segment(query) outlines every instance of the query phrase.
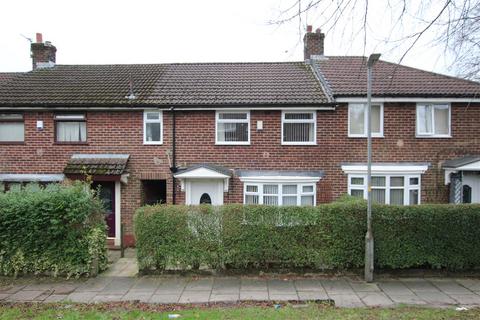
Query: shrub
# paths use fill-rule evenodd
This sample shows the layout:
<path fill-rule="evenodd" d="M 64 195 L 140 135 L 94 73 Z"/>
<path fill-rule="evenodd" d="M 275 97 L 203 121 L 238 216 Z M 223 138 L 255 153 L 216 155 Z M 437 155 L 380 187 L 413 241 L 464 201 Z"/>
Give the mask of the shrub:
<path fill-rule="evenodd" d="M 139 268 L 143 270 L 174 268 L 187 269 L 203 264 L 213 268 L 223 267 L 238 268 L 260 268 L 265 269 L 273 267 L 286 268 L 343 269 L 363 267 L 364 262 L 364 240 L 366 229 L 366 201 L 346 198 L 340 202 L 312 207 L 284 207 L 227 205 L 219 207 L 205 206 L 196 207 L 159 205 L 142 207 L 137 211 L 134 221 Z M 470 269 L 480 266 L 480 205 L 434 205 L 398 206 L 374 205 L 373 210 L 373 227 L 375 239 L 375 264 L 381 268 L 408 268 L 415 267 L 446 268 L 450 270 Z"/>
<path fill-rule="evenodd" d="M 105 269 L 107 261 L 106 248 L 106 228 L 103 216 L 103 210 L 100 202 L 86 184 L 76 183 L 69 186 L 65 185 L 53 184 L 43 188 L 33 185 L 21 189 L 0 194 L 0 273 L 4 275 L 14 275 L 31 273 L 36 274 L 64 275 L 70 277 L 90 274 L 93 265 L 98 263 L 100 269 Z"/>

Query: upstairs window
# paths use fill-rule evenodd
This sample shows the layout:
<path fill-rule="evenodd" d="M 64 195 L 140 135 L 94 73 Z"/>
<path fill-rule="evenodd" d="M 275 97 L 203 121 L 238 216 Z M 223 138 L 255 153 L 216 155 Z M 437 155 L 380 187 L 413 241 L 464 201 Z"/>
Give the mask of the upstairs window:
<path fill-rule="evenodd" d="M 367 114 L 368 104 L 349 104 L 348 113 L 348 137 L 367 137 Z M 373 104 L 371 110 L 371 121 L 372 137 L 383 137 L 383 105 Z"/>
<path fill-rule="evenodd" d="M 282 112 L 282 144 L 289 145 L 312 145 L 316 144 L 316 112 Z"/>
<path fill-rule="evenodd" d="M 54 120 L 55 120 L 56 142 L 81 143 L 87 141 L 87 137 L 86 118 L 84 114 L 56 114 Z"/>
<path fill-rule="evenodd" d="M 250 143 L 250 116 L 249 112 L 221 112 L 219 110 L 216 114 L 216 144 L 235 144 L 244 145 Z"/>
<path fill-rule="evenodd" d="M 144 111 L 144 144 L 163 144 L 163 116 L 161 111 Z"/>
<path fill-rule="evenodd" d="M 11 142 L 16 143 L 24 141 L 24 119 L 22 114 L 0 114 L 0 143 L 7 143 Z"/>
<path fill-rule="evenodd" d="M 417 137 L 450 137 L 450 106 L 447 104 L 417 104 Z"/>

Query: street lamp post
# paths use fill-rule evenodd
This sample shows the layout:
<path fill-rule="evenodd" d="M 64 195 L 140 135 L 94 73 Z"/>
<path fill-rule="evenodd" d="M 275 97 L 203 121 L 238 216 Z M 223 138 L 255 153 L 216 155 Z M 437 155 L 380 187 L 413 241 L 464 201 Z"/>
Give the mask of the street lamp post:
<path fill-rule="evenodd" d="M 372 149 L 371 124 L 371 102 L 372 80 L 372 71 L 373 65 L 380 59 L 380 54 L 370 54 L 367 64 L 367 136 L 367 147 L 368 151 L 367 170 L 367 232 L 365 238 L 365 282 L 373 282 L 374 260 L 374 240 L 372 230 L 372 200 L 371 193 L 372 189 L 371 182 Z"/>

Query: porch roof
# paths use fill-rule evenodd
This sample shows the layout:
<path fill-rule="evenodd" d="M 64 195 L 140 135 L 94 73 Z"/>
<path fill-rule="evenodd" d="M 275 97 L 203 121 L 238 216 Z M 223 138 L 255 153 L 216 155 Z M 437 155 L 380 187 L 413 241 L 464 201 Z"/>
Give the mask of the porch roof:
<path fill-rule="evenodd" d="M 189 166 L 186 168 L 180 168 L 173 177 L 180 178 L 229 178 L 232 176 L 232 171 L 229 169 L 219 165 L 204 163 L 196 164 Z"/>
<path fill-rule="evenodd" d="M 480 155 L 469 155 L 467 156 L 466 156 L 450 160 L 448 160 L 444 162 L 442 168 L 446 169 L 467 170 L 468 169 L 472 170 L 476 168 L 480 169 Z"/>
<path fill-rule="evenodd" d="M 128 154 L 74 154 L 68 162 L 64 170 L 65 175 L 100 175 L 105 176 L 118 175 L 122 175 L 125 171 L 128 162 L 129 156 Z"/>

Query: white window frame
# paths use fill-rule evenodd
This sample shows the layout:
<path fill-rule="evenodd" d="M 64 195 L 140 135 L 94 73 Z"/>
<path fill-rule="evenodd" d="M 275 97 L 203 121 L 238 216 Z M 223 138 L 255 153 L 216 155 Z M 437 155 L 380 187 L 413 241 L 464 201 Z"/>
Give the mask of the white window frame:
<path fill-rule="evenodd" d="M 163 133 L 164 129 L 163 120 L 163 112 L 159 110 L 144 110 L 143 121 L 143 143 L 146 145 L 162 145 L 163 143 Z M 160 133 L 160 140 L 158 141 L 147 141 L 146 139 L 147 123 L 160 123 L 161 128 Z M 149 113 L 158 113 L 159 115 L 159 119 L 147 119 L 147 114 Z"/>
<path fill-rule="evenodd" d="M 372 174 L 372 177 L 385 177 L 385 186 L 379 187 L 372 186 L 372 189 L 381 189 L 385 190 L 385 204 L 390 204 L 390 189 L 404 189 L 404 201 L 403 205 L 410 205 L 410 190 L 418 190 L 418 204 L 422 203 L 421 202 L 421 174 L 407 174 L 393 173 L 391 174 Z M 367 199 L 367 174 L 348 174 L 348 193 L 350 196 L 353 190 L 363 190 L 363 198 Z M 392 177 L 404 177 L 404 187 L 392 186 L 390 181 Z M 351 183 L 352 178 L 363 178 L 363 185 L 357 185 Z M 410 178 L 418 178 L 418 185 L 410 185 Z"/>
<path fill-rule="evenodd" d="M 296 206 L 301 206 L 301 196 L 313 196 L 313 206 L 316 206 L 316 183 L 294 182 L 295 181 L 287 182 L 277 182 L 274 181 L 270 182 L 244 182 L 244 188 L 243 203 L 246 204 L 246 195 L 254 195 L 258 196 L 258 205 L 264 205 L 264 194 L 263 190 L 265 185 L 278 185 L 277 200 L 278 206 L 283 206 L 283 185 L 297 185 L 297 190 L 295 195 L 297 198 L 297 202 Z M 253 192 L 247 191 L 247 186 L 257 186 L 258 192 Z M 313 186 L 313 192 L 303 192 L 303 186 Z M 266 196 L 274 196 L 276 195 L 269 194 Z M 284 196 L 293 196 L 293 194 L 289 195 Z"/>
<path fill-rule="evenodd" d="M 222 111 L 216 110 L 215 117 L 215 145 L 250 145 L 250 133 L 251 129 L 250 118 L 250 111 L 248 110 Z M 248 141 L 218 141 L 218 123 L 248 123 Z M 248 117 L 245 119 L 219 119 L 219 113 L 225 114 L 240 113 L 245 113 Z"/>
<path fill-rule="evenodd" d="M 14 123 L 19 124 L 21 123 L 23 127 L 23 139 L 21 140 L 6 140 L 0 141 L 0 144 L 13 144 L 20 143 L 20 144 L 25 142 L 25 123 L 24 114 L 20 113 L 5 113 L 1 114 L 0 112 L 0 124 L 9 124 Z"/>
<path fill-rule="evenodd" d="M 416 138 L 451 138 L 451 103 L 416 103 Z M 435 108 L 440 107 L 448 107 L 448 134 L 435 134 L 435 118 L 434 114 L 435 112 Z M 431 122 L 432 126 L 432 132 L 419 132 L 419 107 L 422 106 L 428 106 L 428 105 L 432 106 Z"/>
<path fill-rule="evenodd" d="M 367 112 L 368 104 L 359 102 L 360 103 L 349 103 L 347 112 L 348 116 L 348 137 L 357 138 L 363 138 L 367 137 Z M 352 106 L 356 105 L 362 105 L 364 108 L 364 126 L 365 132 L 362 134 L 355 134 L 351 133 L 351 125 L 350 110 L 351 106 Z M 372 103 L 372 106 L 377 105 L 381 106 L 380 107 L 380 132 L 376 133 L 372 132 L 372 137 L 381 138 L 385 137 L 384 136 L 384 104 L 382 103 Z"/>
<path fill-rule="evenodd" d="M 88 130 L 87 115 L 84 113 L 71 113 L 73 114 L 65 113 L 59 113 L 54 115 L 55 136 L 54 138 L 55 143 L 62 144 L 86 144 L 88 141 Z M 64 141 L 58 139 L 58 123 L 62 122 L 77 122 L 85 124 L 85 139 L 77 141 Z"/>
<path fill-rule="evenodd" d="M 317 145 L 317 115 L 316 111 L 299 110 L 295 110 L 287 111 L 283 110 L 281 117 L 281 145 Z M 307 142 L 295 142 L 297 141 L 289 142 L 284 142 L 284 123 L 314 123 L 314 137 L 313 141 Z M 298 113 L 309 113 L 313 115 L 311 119 L 285 119 L 285 114 L 295 114 Z"/>

